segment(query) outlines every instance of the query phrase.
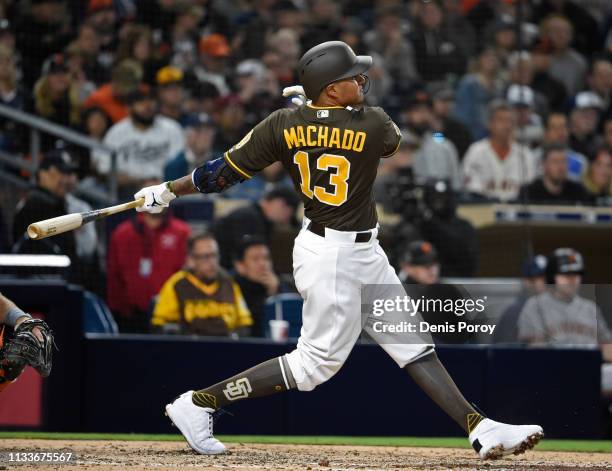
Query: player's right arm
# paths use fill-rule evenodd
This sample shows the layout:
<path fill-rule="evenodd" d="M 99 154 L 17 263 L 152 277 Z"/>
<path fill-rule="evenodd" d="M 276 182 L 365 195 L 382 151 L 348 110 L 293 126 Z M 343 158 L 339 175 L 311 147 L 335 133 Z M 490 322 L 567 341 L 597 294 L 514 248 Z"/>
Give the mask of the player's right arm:
<path fill-rule="evenodd" d="M 176 180 L 144 188 L 134 195 L 135 199 L 144 198 L 144 204 L 136 210 L 153 213 L 160 213 L 174 199 L 179 196 L 198 193 L 218 193 L 236 184 L 251 178 L 253 174 L 260 171 L 277 160 L 278 153 L 276 147 L 274 137 L 275 124 L 281 110 L 270 115 L 251 130 L 244 138 L 225 153 L 223 157 L 209 161 L 197 168 L 190 174 Z"/>
<path fill-rule="evenodd" d="M 7 325 L 11 327 L 15 327 L 20 323 L 31 317 L 31 316 L 20 309 L 10 300 L 4 296 L 0 292 L 0 325 Z"/>

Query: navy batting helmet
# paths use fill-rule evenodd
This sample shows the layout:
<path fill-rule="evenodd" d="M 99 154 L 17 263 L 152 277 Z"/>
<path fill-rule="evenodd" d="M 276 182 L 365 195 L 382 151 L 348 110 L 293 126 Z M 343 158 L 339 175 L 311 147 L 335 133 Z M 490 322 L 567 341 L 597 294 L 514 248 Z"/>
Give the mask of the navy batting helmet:
<path fill-rule="evenodd" d="M 320 44 L 310 49 L 303 55 L 298 64 L 299 80 L 305 91 L 307 97 L 312 100 L 316 100 L 323 89 L 330 83 L 361 74 L 368 70 L 372 64 L 372 56 L 357 56 L 347 44 L 341 41 L 329 41 Z"/>

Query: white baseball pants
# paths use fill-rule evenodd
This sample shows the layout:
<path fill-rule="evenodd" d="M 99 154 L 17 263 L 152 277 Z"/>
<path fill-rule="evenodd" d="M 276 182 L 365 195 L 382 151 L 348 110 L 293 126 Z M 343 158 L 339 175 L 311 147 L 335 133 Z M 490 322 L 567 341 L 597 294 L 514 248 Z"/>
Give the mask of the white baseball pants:
<path fill-rule="evenodd" d="M 326 229 L 326 237 L 321 237 L 306 229 L 309 220 L 304 218 L 303 228 L 295 240 L 293 255 L 294 274 L 296 286 L 304 300 L 302 316 L 303 324 L 296 349 L 285 356 L 299 390 L 309 391 L 331 378 L 341 368 L 363 329 L 376 340 L 397 364 L 402 367 L 434 350 L 430 338 L 427 343 L 422 343 L 422 337 L 407 333 L 397 334 L 396 341 L 390 342 L 388 333 L 381 341 L 373 328 L 374 317 L 361 314 L 361 290 L 364 285 L 376 285 L 376 297 L 382 299 L 406 295 L 402 285 L 377 239 L 378 229 L 372 229 L 372 236 L 369 242 L 354 242 L 356 233 Z"/>

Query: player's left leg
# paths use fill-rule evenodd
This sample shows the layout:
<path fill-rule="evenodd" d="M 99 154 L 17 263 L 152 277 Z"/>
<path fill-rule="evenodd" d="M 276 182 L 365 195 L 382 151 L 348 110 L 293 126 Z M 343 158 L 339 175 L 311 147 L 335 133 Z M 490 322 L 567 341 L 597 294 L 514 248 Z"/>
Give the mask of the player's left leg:
<path fill-rule="evenodd" d="M 417 330 L 413 333 L 380 333 L 380 329 L 374 329 L 374 321 L 391 323 L 406 318 L 406 312 L 390 313 L 387 319 L 369 317 L 364 329 L 413 379 L 421 389 L 469 435 L 469 441 L 482 459 L 494 459 L 511 453 L 518 454 L 533 447 L 543 436 L 542 428 L 537 425 L 512 425 L 496 422 L 481 415 L 464 397 L 438 358 L 433 347 L 431 338 Z M 385 276 L 379 276 L 373 279 L 376 284 L 362 301 L 369 305 L 375 299 L 391 299 L 396 296 L 401 284 L 381 248 L 381 265 L 387 264 Z M 418 313 L 410 317 L 411 324 L 418 326 L 422 318 Z"/>

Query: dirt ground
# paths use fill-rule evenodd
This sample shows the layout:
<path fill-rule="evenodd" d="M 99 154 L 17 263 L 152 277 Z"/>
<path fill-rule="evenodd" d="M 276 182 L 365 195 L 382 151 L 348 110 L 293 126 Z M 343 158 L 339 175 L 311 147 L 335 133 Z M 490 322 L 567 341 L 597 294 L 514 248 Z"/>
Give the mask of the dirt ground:
<path fill-rule="evenodd" d="M 363 470 L 538 470 L 560 471 L 577 469 L 612 470 L 612 454 L 598 454 L 530 451 L 525 454 L 488 462 L 481 462 L 472 451 L 467 449 L 345 446 L 269 445 L 241 443 L 228 444 L 229 454 L 218 456 L 201 456 L 194 453 L 182 442 L 87 441 L 33 440 L 0 440 L 0 470 L 51 470 L 86 469 L 99 471 L 106 470 L 159 470 L 170 469 L 243 471 L 274 470 L 304 471 Z M 8 453 L 57 452 L 73 452 L 78 457 L 74 465 L 10 462 Z"/>

